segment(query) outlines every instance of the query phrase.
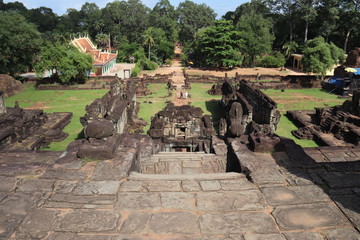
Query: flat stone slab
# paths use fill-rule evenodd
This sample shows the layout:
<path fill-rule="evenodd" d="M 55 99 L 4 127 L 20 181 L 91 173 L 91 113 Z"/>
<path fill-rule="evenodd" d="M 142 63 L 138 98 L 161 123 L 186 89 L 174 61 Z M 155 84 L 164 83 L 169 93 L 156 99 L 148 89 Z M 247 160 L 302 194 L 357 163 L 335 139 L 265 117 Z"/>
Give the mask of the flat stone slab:
<path fill-rule="evenodd" d="M 130 180 L 123 182 L 120 187 L 120 190 L 118 191 L 125 192 L 141 192 L 143 189 L 143 182 L 141 181 L 128 181 Z"/>
<path fill-rule="evenodd" d="M 360 196 L 356 195 L 357 194 L 353 194 L 351 195 L 337 196 L 333 196 L 333 198 L 336 202 L 337 204 L 349 219 L 359 230 L 360 228 Z"/>
<path fill-rule="evenodd" d="M 12 177 L 10 177 L 0 176 L 0 183 L 1 181 L 0 188 L 0 192 L 9 192 L 13 190 L 14 190 L 14 189 L 16 185 L 17 179 Z"/>
<path fill-rule="evenodd" d="M 244 240 L 289 240 L 284 238 L 286 237 L 280 234 L 245 234 L 244 236 Z"/>
<path fill-rule="evenodd" d="M 146 189 L 151 192 L 163 192 L 167 191 L 170 192 L 174 192 L 181 191 L 181 181 L 149 181 L 145 186 Z"/>
<path fill-rule="evenodd" d="M 285 236 L 287 240 L 324 240 L 324 238 L 320 233 L 310 232 L 290 232 L 288 233 L 284 233 L 284 237 Z"/>
<path fill-rule="evenodd" d="M 184 234 L 198 234 L 200 233 L 198 217 L 192 213 L 186 212 L 163 212 L 159 213 L 154 213 L 150 219 L 149 228 L 150 232 L 161 235 Z"/>
<path fill-rule="evenodd" d="M 144 233 L 149 222 L 151 215 L 151 213 L 145 212 L 141 212 L 137 213 L 132 213 L 125 219 L 120 232 L 124 233 L 133 234 L 139 234 Z"/>
<path fill-rule="evenodd" d="M 92 177 L 93 180 L 118 180 L 127 177 L 130 169 L 133 162 L 134 157 L 134 153 L 129 152 L 129 153 L 124 154 L 124 157 L 123 155 L 120 162 L 120 160 L 108 161 L 102 161 L 97 164 L 96 168 Z"/>
<path fill-rule="evenodd" d="M 30 180 L 25 180 L 18 184 L 17 190 L 23 192 L 52 192 L 54 188 L 54 184 L 55 182 L 54 180 L 38 179 L 28 179 Z"/>
<path fill-rule="evenodd" d="M 85 172 L 70 170 L 66 170 L 60 169 L 58 170 L 48 170 L 39 178 L 48 179 L 69 180 L 84 180 L 87 178 L 87 174 Z"/>
<path fill-rule="evenodd" d="M 167 209 L 188 210 L 196 210 L 196 207 L 195 202 L 196 204 L 195 194 L 188 193 L 182 192 L 165 192 L 167 193 L 162 193 L 160 194 L 162 207 Z"/>
<path fill-rule="evenodd" d="M 199 210 L 206 211 L 226 212 L 240 210 L 260 210 L 265 209 L 267 205 L 263 196 L 258 190 L 247 190 L 249 191 L 237 192 L 200 192 L 196 194 L 197 200 L 197 205 Z"/>
<path fill-rule="evenodd" d="M 115 208 L 118 209 L 122 210 L 126 209 L 133 210 L 143 210 L 150 209 L 148 210 L 161 208 L 160 198 L 159 194 L 155 193 L 122 193 L 122 192 L 118 194 L 118 198 L 116 203 L 115 204 Z"/>
<path fill-rule="evenodd" d="M 93 195 L 89 196 L 79 196 L 68 194 L 55 194 L 49 199 L 45 205 L 46 207 L 53 208 L 83 208 L 85 207 L 96 208 L 96 206 L 101 209 L 101 205 L 113 205 L 115 201 L 115 196 L 102 195 L 102 196 Z"/>
<path fill-rule="evenodd" d="M 327 240 L 338 240 L 342 239 L 351 240 L 359 240 L 360 238 L 360 233 L 353 228 L 349 228 L 351 227 L 347 228 L 343 228 L 327 229 L 322 231 L 322 232 L 327 238 Z"/>
<path fill-rule="evenodd" d="M 321 188 L 314 185 L 309 185 L 307 186 L 275 187 L 266 188 L 262 188 L 261 191 L 263 192 L 265 197 L 269 204 L 274 206 L 302 204 L 320 202 L 327 202 L 331 201 L 327 194 L 323 192 Z"/>
<path fill-rule="evenodd" d="M 112 195 L 116 194 L 120 186 L 120 182 L 116 181 L 92 181 L 88 182 L 81 182 L 75 189 L 73 193 L 75 195 Z"/>
<path fill-rule="evenodd" d="M 9 196 L 3 200 L 0 204 L 0 239 L 6 239 L 11 236 L 14 231 L 18 226 L 24 219 L 37 205 L 41 198 L 41 194 L 31 194 L 23 193 L 19 192 Z"/>
<path fill-rule="evenodd" d="M 76 210 L 72 211 L 56 221 L 53 228 L 57 231 L 68 232 L 74 232 L 76 233 L 81 232 L 85 233 L 110 231 L 115 229 L 118 223 L 120 216 L 117 212 L 113 211 L 107 211 L 85 210 Z"/>
<path fill-rule="evenodd" d="M 238 213 L 216 214 L 207 214 L 203 215 L 200 219 L 201 232 L 204 234 L 234 234 L 257 233 L 262 234 L 279 233 L 278 229 L 274 221 L 271 216 L 265 213 L 259 212 L 242 212 Z"/>
<path fill-rule="evenodd" d="M 332 204 L 317 204 L 303 205 L 289 206 L 277 207 L 273 213 L 281 230 L 308 230 L 317 228 L 322 227 L 330 227 L 348 225 L 349 222 L 342 213 L 335 205 L 331 203 Z"/>
<path fill-rule="evenodd" d="M 193 180 L 199 181 L 214 180 L 228 180 L 244 178 L 246 179 L 245 175 L 241 173 L 237 173 L 231 172 L 227 173 L 205 174 L 190 174 L 184 175 L 186 174 L 172 175 L 148 174 L 144 174 L 136 172 L 130 172 L 130 174 L 128 178 L 130 180 L 147 181 L 156 180 L 166 180 L 170 181 Z"/>
<path fill-rule="evenodd" d="M 336 188 L 355 187 L 360 187 L 360 181 L 359 174 L 340 173 L 336 172 L 325 172 L 325 173 L 321 175 L 321 176 L 326 183 L 332 188 Z"/>
<path fill-rule="evenodd" d="M 22 223 L 16 235 L 19 238 L 43 238 L 47 236 L 55 219 L 60 212 L 60 211 L 44 209 L 37 209 L 27 217 L 26 218 Z"/>

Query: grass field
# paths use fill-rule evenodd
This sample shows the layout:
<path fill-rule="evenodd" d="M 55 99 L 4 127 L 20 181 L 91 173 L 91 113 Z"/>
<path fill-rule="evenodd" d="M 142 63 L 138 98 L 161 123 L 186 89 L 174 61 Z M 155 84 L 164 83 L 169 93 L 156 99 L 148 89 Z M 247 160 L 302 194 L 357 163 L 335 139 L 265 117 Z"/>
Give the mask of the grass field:
<path fill-rule="evenodd" d="M 148 87 L 151 91 L 154 94 L 144 97 L 138 97 L 137 100 L 140 104 L 140 109 L 138 115 L 138 117 L 144 119 L 148 124 L 143 130 L 145 134 L 149 129 L 150 127 L 151 117 L 153 116 L 158 112 L 162 110 L 166 105 L 166 102 L 172 100 L 172 96 L 168 96 L 168 92 L 166 84 L 150 84 Z"/>
<path fill-rule="evenodd" d="M 65 150 L 68 144 L 76 139 L 77 139 L 83 128 L 80 122 L 80 117 L 84 116 L 85 112 L 85 106 L 89 104 L 94 100 L 103 96 L 108 90 L 44 90 L 36 91 L 33 85 L 25 84 L 24 87 L 24 91 L 14 96 L 5 99 L 7 106 L 14 106 L 16 100 L 18 101 L 21 108 L 41 109 L 48 113 L 55 112 L 73 112 L 73 116 L 69 125 L 64 128 L 64 132 L 69 134 L 68 138 L 61 142 L 53 142 L 47 150 L 60 151 Z"/>
<path fill-rule="evenodd" d="M 316 107 L 328 107 L 337 105 L 341 105 L 344 101 L 344 99 L 340 99 L 337 95 L 333 94 L 329 94 L 321 89 L 289 89 L 282 93 L 280 90 L 265 90 L 264 92 L 268 95 L 274 100 L 278 103 L 278 108 L 282 115 L 278 127 L 277 134 L 295 140 L 295 142 L 303 147 L 314 147 L 318 146 L 314 141 L 304 140 L 300 140 L 294 137 L 291 133 L 292 130 L 296 130 L 298 128 L 284 115 L 287 110 L 312 110 Z"/>

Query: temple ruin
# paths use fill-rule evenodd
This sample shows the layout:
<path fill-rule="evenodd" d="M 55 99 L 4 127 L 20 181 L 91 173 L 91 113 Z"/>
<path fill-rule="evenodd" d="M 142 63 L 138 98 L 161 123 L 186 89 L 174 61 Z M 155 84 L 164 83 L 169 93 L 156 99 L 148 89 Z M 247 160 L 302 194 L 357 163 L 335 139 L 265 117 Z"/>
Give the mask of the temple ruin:
<path fill-rule="evenodd" d="M 13 107 L 6 107 L 5 105 L 3 92 L 0 92 L 0 151 L 15 151 L 38 150 L 47 147 L 51 142 L 64 140 L 68 135 L 61 130 L 69 123 L 73 113 L 51 113 L 47 114 L 40 110 L 29 110 L 23 109 L 17 106 Z"/>
<path fill-rule="evenodd" d="M 355 89 L 351 100 L 346 100 L 342 106 L 338 106 L 326 108 L 316 108 L 315 110 L 301 111 L 288 111 L 287 114 L 290 119 L 300 128 L 291 132 L 292 134 L 299 139 L 315 140 L 320 146 L 358 146 L 360 137 L 360 111 L 359 109 L 360 91 Z"/>
<path fill-rule="evenodd" d="M 200 108 L 196 108 L 189 105 L 175 107 L 174 105 L 170 104 L 152 118 L 150 129 L 148 132 L 149 136 L 155 139 L 160 139 L 164 144 L 164 151 L 171 152 L 171 151 L 188 152 L 204 151 L 209 153 L 210 149 L 211 137 L 213 133 L 213 128 L 210 115 L 203 116 L 203 112 Z"/>

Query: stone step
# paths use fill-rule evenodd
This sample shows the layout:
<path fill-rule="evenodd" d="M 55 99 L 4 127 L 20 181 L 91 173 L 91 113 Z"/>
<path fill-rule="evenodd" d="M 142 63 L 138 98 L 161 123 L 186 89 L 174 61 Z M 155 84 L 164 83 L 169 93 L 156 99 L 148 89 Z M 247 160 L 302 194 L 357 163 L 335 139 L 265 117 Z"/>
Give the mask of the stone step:
<path fill-rule="evenodd" d="M 206 154 L 206 155 L 208 154 L 203 151 L 198 151 L 200 152 L 160 152 L 156 155 L 175 155 L 179 154 L 183 155 L 200 154 Z"/>
<path fill-rule="evenodd" d="M 202 174 L 175 174 L 171 175 L 153 174 L 144 174 L 137 172 L 130 172 L 128 179 L 129 180 L 148 181 L 157 180 L 172 181 L 193 180 L 197 181 L 216 180 L 230 180 L 241 179 L 246 178 L 245 174 L 233 172 L 224 173 Z"/>

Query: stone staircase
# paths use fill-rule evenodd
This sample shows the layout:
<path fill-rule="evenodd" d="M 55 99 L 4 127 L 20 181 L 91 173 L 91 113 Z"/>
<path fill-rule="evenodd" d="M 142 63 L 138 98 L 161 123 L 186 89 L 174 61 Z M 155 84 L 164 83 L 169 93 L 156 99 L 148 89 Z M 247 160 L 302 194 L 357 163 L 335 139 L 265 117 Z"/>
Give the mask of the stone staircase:
<path fill-rule="evenodd" d="M 207 174 L 226 173 L 226 158 L 218 156 L 214 154 L 207 154 L 204 152 L 161 152 L 151 156 L 151 158 L 145 161 L 140 163 L 140 167 L 139 172 L 143 174 L 151 174 L 184 175 L 203 174 Z"/>

